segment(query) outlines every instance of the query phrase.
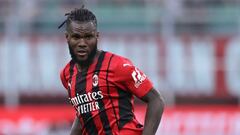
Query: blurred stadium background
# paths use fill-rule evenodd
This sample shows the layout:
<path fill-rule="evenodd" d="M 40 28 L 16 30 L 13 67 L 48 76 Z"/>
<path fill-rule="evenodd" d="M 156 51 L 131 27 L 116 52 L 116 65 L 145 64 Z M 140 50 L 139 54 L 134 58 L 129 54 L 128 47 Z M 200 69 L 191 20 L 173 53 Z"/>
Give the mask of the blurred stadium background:
<path fill-rule="evenodd" d="M 240 135 L 240 109 L 239 105 L 240 91 L 240 0 L 100 0 L 89 0 L 85 6 L 95 12 L 99 23 L 100 39 L 99 48 L 111 51 L 129 58 L 150 77 L 157 89 L 164 95 L 166 102 L 166 109 L 157 133 L 163 135 Z M 74 117 L 74 111 L 66 100 L 67 94 L 60 82 L 59 71 L 69 59 L 68 50 L 64 35 L 64 29 L 57 29 L 58 25 L 65 19 L 64 14 L 74 8 L 80 7 L 81 0 L 0 0 L 0 108 L 0 135 L 63 135 L 68 134 Z M 136 110 L 137 116 L 142 123 L 146 107 L 141 101 L 136 100 L 137 106 Z"/>

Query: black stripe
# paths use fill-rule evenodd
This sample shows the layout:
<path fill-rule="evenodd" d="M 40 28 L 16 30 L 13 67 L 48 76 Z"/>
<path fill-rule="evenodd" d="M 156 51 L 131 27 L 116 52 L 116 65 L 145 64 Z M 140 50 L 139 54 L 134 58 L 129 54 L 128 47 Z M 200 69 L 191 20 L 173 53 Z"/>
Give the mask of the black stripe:
<path fill-rule="evenodd" d="M 74 65 L 75 65 L 73 61 L 71 59 L 70 63 L 70 67 L 69 69 L 70 75 L 68 83 L 67 81 L 67 86 L 69 82 L 71 85 L 72 79 L 72 78 L 74 70 L 72 69 L 74 69 Z M 71 90 L 69 86 L 68 87 L 68 92 L 70 98 L 71 96 Z"/>
<path fill-rule="evenodd" d="M 99 101 L 98 99 L 98 103 L 100 108 L 99 113 L 100 111 L 100 117 L 104 130 L 106 135 L 112 135 L 112 131 L 110 125 L 107 115 L 105 111 L 104 104 L 101 98 Z M 95 70 L 95 74 L 99 75 L 100 70 L 102 66 L 102 61 L 103 63 L 106 52 L 101 52 L 100 56 L 99 56 L 97 64 Z M 97 87 L 93 87 L 93 91 L 96 92 L 100 91 L 99 86 L 95 86 Z"/>
<path fill-rule="evenodd" d="M 117 118 L 116 110 L 115 109 L 112 98 L 110 95 L 110 90 L 108 78 L 109 69 L 112 58 L 114 55 L 111 55 L 110 59 L 108 63 L 107 72 L 106 76 L 107 86 L 108 96 L 111 102 L 114 113 L 114 114 L 118 128 L 119 129 L 120 129 L 119 122 Z"/>
<path fill-rule="evenodd" d="M 87 131 L 88 135 L 97 135 L 98 133 L 98 131 L 92 118 L 92 116 L 91 111 L 86 113 L 81 114 L 81 116 L 83 120 L 84 124 L 82 128 L 84 129 L 85 126 L 86 129 L 86 133 Z M 77 73 L 76 81 L 76 85 L 75 89 L 76 91 L 76 97 L 78 92 L 79 95 L 83 94 L 86 94 L 86 87 L 87 83 L 86 78 L 88 70 L 84 70 L 86 71 L 80 72 Z"/>
<path fill-rule="evenodd" d="M 121 89 L 118 89 L 119 99 L 119 117 L 120 115 L 119 123 L 119 127 L 120 129 L 127 123 L 132 120 L 134 116 L 132 110 L 132 106 L 131 102 L 132 94 Z"/>

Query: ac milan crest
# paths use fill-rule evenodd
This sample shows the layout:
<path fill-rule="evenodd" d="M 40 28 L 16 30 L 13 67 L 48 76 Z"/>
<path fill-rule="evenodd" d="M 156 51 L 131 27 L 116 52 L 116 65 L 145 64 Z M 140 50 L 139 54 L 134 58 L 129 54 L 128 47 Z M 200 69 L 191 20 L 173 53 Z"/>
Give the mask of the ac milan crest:
<path fill-rule="evenodd" d="M 92 80 L 92 84 L 95 88 L 98 84 L 98 75 L 95 73 L 93 76 Z"/>

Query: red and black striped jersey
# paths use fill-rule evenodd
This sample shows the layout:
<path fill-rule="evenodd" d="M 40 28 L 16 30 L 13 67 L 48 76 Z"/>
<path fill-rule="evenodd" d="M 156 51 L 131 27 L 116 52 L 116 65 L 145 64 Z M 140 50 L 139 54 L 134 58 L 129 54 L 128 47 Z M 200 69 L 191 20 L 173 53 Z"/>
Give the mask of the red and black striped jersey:
<path fill-rule="evenodd" d="M 142 126 L 136 119 L 134 114 L 134 110 L 133 95 L 134 95 L 140 98 L 147 94 L 152 88 L 152 84 L 145 74 L 133 65 L 129 60 L 125 58 L 109 52 L 101 51 L 101 52 L 98 58 L 96 58 L 86 71 L 79 72 L 75 63 L 76 62 L 71 61 L 67 64 L 61 72 L 60 75 L 63 86 L 67 89 L 69 96 L 69 100 L 73 106 L 76 110 L 78 117 L 82 126 L 82 131 L 83 135 L 127 135 L 125 134 L 137 135 L 142 133 Z"/>

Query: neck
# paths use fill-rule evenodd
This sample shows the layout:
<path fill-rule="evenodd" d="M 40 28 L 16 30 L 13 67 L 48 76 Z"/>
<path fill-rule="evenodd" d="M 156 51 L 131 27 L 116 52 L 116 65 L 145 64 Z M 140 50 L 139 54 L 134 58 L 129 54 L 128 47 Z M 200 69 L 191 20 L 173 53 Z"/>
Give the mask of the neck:
<path fill-rule="evenodd" d="M 77 62 L 76 64 L 79 72 L 80 71 L 81 72 L 87 70 L 89 66 L 93 63 L 95 59 L 97 59 L 100 53 L 100 50 L 97 50 L 94 56 L 88 60 L 84 62 Z"/>

